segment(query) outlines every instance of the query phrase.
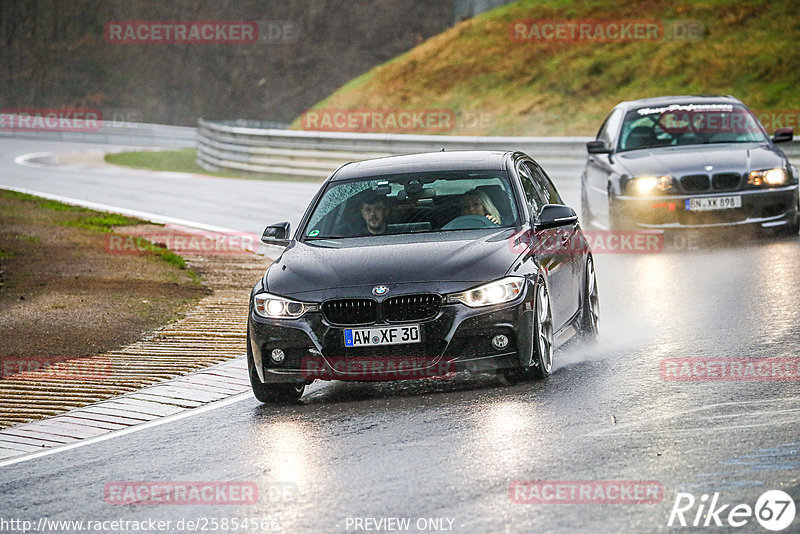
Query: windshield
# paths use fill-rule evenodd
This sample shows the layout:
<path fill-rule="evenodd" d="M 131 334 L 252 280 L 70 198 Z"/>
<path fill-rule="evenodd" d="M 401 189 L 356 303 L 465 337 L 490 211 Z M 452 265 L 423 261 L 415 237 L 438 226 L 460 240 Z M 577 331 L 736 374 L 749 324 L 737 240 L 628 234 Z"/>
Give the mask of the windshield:
<path fill-rule="evenodd" d="M 726 143 L 765 142 L 766 137 L 754 116 L 744 106 L 728 104 L 678 104 L 659 107 L 643 108 L 629 111 L 625 116 L 619 140 L 618 151 L 625 151 L 670 146 Z"/>
<path fill-rule="evenodd" d="M 330 183 L 316 206 L 302 233 L 304 240 L 331 239 L 380 235 L 469 230 L 515 226 L 517 222 L 517 208 L 507 174 L 502 171 L 460 171 L 454 172 L 418 173 L 377 176 L 338 183 Z"/>

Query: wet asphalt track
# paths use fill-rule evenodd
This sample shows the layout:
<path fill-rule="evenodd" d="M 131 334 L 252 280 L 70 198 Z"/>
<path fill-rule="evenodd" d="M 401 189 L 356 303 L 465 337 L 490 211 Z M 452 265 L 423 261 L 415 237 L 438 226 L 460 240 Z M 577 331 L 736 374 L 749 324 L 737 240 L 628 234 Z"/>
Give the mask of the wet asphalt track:
<path fill-rule="evenodd" d="M 0 469 L 0 519 L 173 521 L 163 532 L 178 531 L 178 521 L 196 521 L 210 529 L 212 518 L 269 519 L 283 532 L 364 532 L 370 521 L 355 529 L 356 519 L 409 518 L 411 533 L 437 519 L 452 532 L 664 532 L 677 492 L 719 494 L 719 504 L 754 504 L 764 490 L 781 489 L 800 502 L 800 380 L 666 381 L 660 372 L 665 358 L 799 358 L 800 238 L 749 238 L 733 233 L 713 244 L 705 237 L 691 247 L 678 236 L 666 236 L 666 250 L 650 254 L 596 254 L 603 336 L 598 346 L 569 345 L 555 354 L 557 369 L 548 381 L 509 386 L 501 377 L 485 376 L 403 383 L 317 383 L 310 387 L 299 406 L 264 407 L 251 397 L 203 414 Z M 249 231 L 277 220 L 294 205 L 304 205 L 316 186 L 205 179 L 193 181 L 121 173 L 104 183 L 100 174 L 13 167 L 13 152 L 48 150 L 43 142 L 3 140 L 0 183 L 152 211 L 169 210 L 170 192 L 189 186 L 197 193 L 176 195 L 178 217 Z M 121 505 L 104 502 L 104 487 L 118 481 L 235 481 L 256 484 L 260 497 L 254 505 Z M 513 481 L 655 481 L 663 487 L 663 499 L 655 504 L 525 504 L 513 502 L 508 491 Z M 555 179 L 567 201 L 577 206 L 577 187 Z M 752 517 L 741 532 L 766 532 Z M 161 194 L 144 195 L 141 187 L 157 187 Z M 695 519 L 696 506 L 686 513 L 687 522 Z M 799 517 L 786 532 L 798 530 Z M 285 195 L 275 208 L 274 194 Z"/>

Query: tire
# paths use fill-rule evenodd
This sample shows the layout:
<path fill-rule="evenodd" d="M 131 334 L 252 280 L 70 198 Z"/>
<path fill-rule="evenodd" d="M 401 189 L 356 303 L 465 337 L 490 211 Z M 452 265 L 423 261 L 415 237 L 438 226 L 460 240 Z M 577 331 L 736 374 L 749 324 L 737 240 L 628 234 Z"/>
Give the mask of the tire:
<path fill-rule="evenodd" d="M 800 199 L 798 199 L 796 210 L 796 215 L 793 223 L 789 225 L 783 227 L 777 230 L 776 234 L 780 236 L 797 236 L 800 231 Z"/>
<path fill-rule="evenodd" d="M 552 312 L 550 304 L 549 292 L 543 280 L 540 280 L 537 289 L 535 308 L 534 335 L 531 366 L 528 371 L 537 379 L 546 379 L 552 371 L 553 353 L 553 335 Z"/>
<path fill-rule="evenodd" d="M 248 329 L 247 342 L 247 358 L 248 372 L 252 389 L 256 399 L 263 403 L 276 404 L 288 404 L 297 402 L 304 392 L 305 384 L 285 383 L 262 383 L 256 370 L 251 348 L 250 341 L 249 330 Z"/>
<path fill-rule="evenodd" d="M 550 304 L 549 293 L 543 279 L 540 278 L 536 285 L 536 300 L 534 310 L 534 318 L 531 331 L 531 346 L 525 363 L 521 362 L 519 367 L 505 370 L 504 375 L 509 383 L 514 384 L 533 379 L 546 379 L 552 371 L 553 336 L 552 315 Z"/>
<path fill-rule="evenodd" d="M 597 343 L 599 336 L 599 300 L 597 286 L 596 275 L 592 256 L 588 255 L 584 281 L 582 311 L 582 336 L 585 341 L 591 343 Z"/>
<path fill-rule="evenodd" d="M 800 231 L 800 216 L 794 220 L 796 221 L 789 225 L 782 227 L 774 232 L 774 236 L 785 237 L 797 236 Z"/>

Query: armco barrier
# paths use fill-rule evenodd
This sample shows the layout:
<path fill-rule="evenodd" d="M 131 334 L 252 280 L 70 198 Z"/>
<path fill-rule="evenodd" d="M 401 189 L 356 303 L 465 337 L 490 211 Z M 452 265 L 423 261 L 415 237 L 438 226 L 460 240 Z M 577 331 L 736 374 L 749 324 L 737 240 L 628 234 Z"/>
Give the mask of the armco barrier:
<path fill-rule="evenodd" d="M 585 144 L 590 138 L 499 137 L 323 132 L 300 131 L 244 127 L 227 122 L 209 121 L 201 119 L 198 126 L 198 140 L 197 161 L 203 168 L 214 171 L 226 169 L 269 174 L 283 174 L 323 178 L 343 163 L 388 155 L 444 150 L 521 150 L 530 154 L 544 165 L 548 170 L 581 172 L 585 156 Z"/>
<path fill-rule="evenodd" d="M 207 170 L 233 170 L 264 174 L 304 176 L 323 178 L 343 163 L 388 155 L 444 150 L 521 150 L 533 156 L 553 177 L 577 179 L 583 168 L 586 155 L 585 144 L 589 137 L 487 137 L 297 131 L 284 129 L 285 124 L 244 120 L 226 121 L 208 121 L 200 118 L 198 128 L 129 122 L 101 121 L 101 127 L 92 131 L 31 130 L 27 131 L 0 129 L 0 138 L 10 137 L 44 139 L 138 146 L 150 146 L 174 148 L 197 146 L 197 163 Z M 780 146 L 797 166 L 800 161 L 800 136 L 792 142 Z M 0 114 L 1 125 L 5 116 Z"/>
<path fill-rule="evenodd" d="M 51 129 L 23 128 L 11 129 L 2 127 L 12 123 L 8 114 L 0 114 L 0 137 L 7 137 L 86 142 L 106 144 L 117 144 L 141 146 L 184 147 L 194 147 L 197 141 L 197 128 L 143 123 L 112 121 L 98 121 L 98 128 L 88 128 L 83 131 L 71 131 L 61 130 L 56 127 Z"/>
<path fill-rule="evenodd" d="M 292 130 L 255 128 L 238 124 L 233 121 L 208 121 L 200 119 L 198 127 L 197 163 L 210 171 L 233 170 L 265 174 L 278 174 L 324 178 L 343 163 L 388 155 L 444 150 L 522 150 L 536 159 L 552 175 L 577 178 L 584 167 L 586 155 L 585 143 L 593 138 L 586 137 L 488 137 L 297 131 Z M 800 158 L 800 138 L 780 146 L 796 164 Z"/>

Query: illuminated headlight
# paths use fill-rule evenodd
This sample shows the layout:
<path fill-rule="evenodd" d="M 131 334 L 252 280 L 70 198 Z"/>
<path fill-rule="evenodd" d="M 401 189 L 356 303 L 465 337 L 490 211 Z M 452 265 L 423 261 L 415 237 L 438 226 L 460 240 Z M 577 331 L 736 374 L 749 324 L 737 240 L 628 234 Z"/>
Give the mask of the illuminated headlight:
<path fill-rule="evenodd" d="M 261 293 L 254 296 L 254 307 L 257 314 L 263 317 L 272 318 L 289 318 L 291 319 L 300 317 L 309 311 L 317 311 L 317 305 L 295 301 L 266 293 Z"/>
<path fill-rule="evenodd" d="M 449 303 L 459 302 L 471 307 L 481 307 L 494 305 L 512 301 L 519 297 L 524 288 L 525 279 L 520 277 L 508 277 L 459 293 L 450 294 L 447 299 Z"/>
<path fill-rule="evenodd" d="M 773 169 L 753 171 L 749 174 L 748 184 L 758 186 L 765 185 L 772 186 L 783 185 L 789 182 L 789 175 L 784 168 L 773 168 Z"/>
<path fill-rule="evenodd" d="M 645 194 L 658 191 L 663 192 L 668 191 L 672 185 L 672 178 L 669 176 L 646 176 L 644 177 L 637 177 L 630 180 L 626 186 L 626 191 L 635 194 Z"/>

